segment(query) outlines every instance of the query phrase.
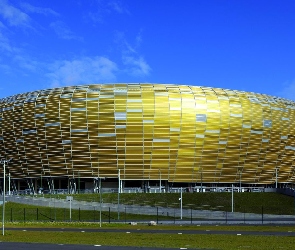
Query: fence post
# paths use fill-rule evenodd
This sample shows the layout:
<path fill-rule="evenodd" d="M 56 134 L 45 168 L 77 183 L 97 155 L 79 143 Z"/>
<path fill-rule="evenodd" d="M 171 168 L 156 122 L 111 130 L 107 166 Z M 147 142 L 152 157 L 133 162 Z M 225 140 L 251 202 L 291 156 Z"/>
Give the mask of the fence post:
<path fill-rule="evenodd" d="M 174 209 L 174 225 L 175 223 L 175 207 Z"/>
<path fill-rule="evenodd" d="M 93 210 L 94 220 L 94 222 L 96 222 L 96 218 L 95 213 L 96 211 L 94 206 Z"/>
<path fill-rule="evenodd" d="M 262 225 L 263 223 L 263 219 L 264 221 L 263 215 L 264 211 L 263 210 L 263 205 L 262 208 Z"/>
<path fill-rule="evenodd" d="M 109 225 L 110 223 L 110 206 L 109 208 Z"/>

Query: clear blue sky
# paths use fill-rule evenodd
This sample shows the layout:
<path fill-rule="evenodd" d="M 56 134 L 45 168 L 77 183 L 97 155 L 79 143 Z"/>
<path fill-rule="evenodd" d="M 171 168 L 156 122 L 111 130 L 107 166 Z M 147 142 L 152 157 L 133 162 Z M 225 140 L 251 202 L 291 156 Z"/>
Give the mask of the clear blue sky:
<path fill-rule="evenodd" d="M 62 86 L 97 83 L 132 82 L 169 83 L 224 88 L 269 94 L 295 100 L 295 0 L 289 0 L 131 0 L 26 0 L 0 0 L 0 98 L 24 92 Z"/>

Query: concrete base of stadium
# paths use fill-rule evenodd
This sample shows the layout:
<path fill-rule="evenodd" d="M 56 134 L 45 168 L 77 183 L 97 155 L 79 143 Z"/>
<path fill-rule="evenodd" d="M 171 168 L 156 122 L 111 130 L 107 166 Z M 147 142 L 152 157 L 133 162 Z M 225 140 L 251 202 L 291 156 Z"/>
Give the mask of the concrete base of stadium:
<path fill-rule="evenodd" d="M 167 180 L 120 180 L 117 178 L 44 178 L 10 179 L 8 176 L 6 191 L 9 194 L 44 194 L 48 193 L 55 194 L 62 193 L 66 194 L 83 193 L 99 193 L 100 191 L 104 193 L 169 193 L 192 192 L 232 192 L 232 190 L 235 192 L 263 192 L 268 189 L 281 188 L 281 189 L 288 188 L 293 189 L 293 184 L 277 183 L 269 185 L 260 185 L 243 183 L 239 182 L 235 183 L 181 183 L 168 182 Z M 3 180 L 0 179 L 0 191 L 2 194 L 3 186 Z"/>

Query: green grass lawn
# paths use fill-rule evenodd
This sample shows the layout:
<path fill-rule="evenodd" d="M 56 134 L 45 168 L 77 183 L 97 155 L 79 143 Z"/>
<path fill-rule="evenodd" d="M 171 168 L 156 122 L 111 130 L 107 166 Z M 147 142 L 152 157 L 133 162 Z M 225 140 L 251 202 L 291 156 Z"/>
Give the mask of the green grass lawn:
<path fill-rule="evenodd" d="M 227 231 L 254 231 L 259 232 L 263 231 L 268 232 L 295 232 L 295 229 L 293 225 L 216 225 L 194 225 L 186 224 L 182 225 L 166 224 L 161 224 L 154 226 L 150 226 L 146 223 L 139 223 L 135 225 L 120 223 L 102 223 L 102 228 L 105 229 L 144 230 L 173 230 L 177 231 L 182 230 L 194 230 Z M 9 229 L 10 228 L 54 228 L 61 229 L 59 228 L 90 229 L 100 229 L 99 223 L 95 222 L 38 222 L 24 222 L 6 222 L 5 227 Z"/>
<path fill-rule="evenodd" d="M 126 229 L 126 232 L 83 232 L 83 228 L 97 228 L 97 224 L 81 223 L 33 223 L 25 225 L 28 227 L 56 227 L 58 231 L 50 232 L 41 231 L 37 232 L 25 231 L 13 231 L 6 228 L 5 235 L 0 237 L 0 241 L 13 242 L 35 242 L 61 244 L 79 244 L 102 245 L 124 246 L 182 248 L 215 249 L 222 249 L 226 250 L 239 249 L 264 250 L 275 249 L 294 250 L 295 237 L 269 236 L 237 235 L 219 235 L 211 234 L 207 235 L 189 234 L 178 234 L 179 230 L 193 229 L 198 230 L 221 230 L 225 231 L 229 230 L 236 231 L 289 231 L 295 228 L 287 226 L 278 227 L 262 226 L 196 226 L 159 226 L 149 227 L 145 225 L 130 226 L 130 225 L 115 224 L 111 226 L 103 225 L 103 228 L 115 228 Z M 140 233 L 140 229 L 148 229 L 159 230 L 166 229 L 175 230 L 175 233 Z M 67 226 L 82 229 L 78 232 L 61 232 L 60 228 Z M 23 227 L 24 225 L 15 223 L 11 224 L 9 222 L 6 227 Z M 137 229 L 136 233 L 132 232 L 127 233 L 129 229 Z"/>
<path fill-rule="evenodd" d="M 235 212 L 261 213 L 263 208 L 264 213 L 294 215 L 295 213 L 295 201 L 293 197 L 288 196 L 275 193 L 234 193 L 234 208 Z M 218 193 L 183 193 L 183 208 L 218 210 L 231 212 L 231 205 L 232 193 L 223 192 Z M 155 194 L 147 193 L 132 193 L 128 194 L 124 193 L 120 195 L 120 204 L 132 205 L 130 204 L 170 207 L 179 208 L 180 204 L 179 201 L 180 193 L 159 193 Z M 78 200 L 92 202 L 99 202 L 99 194 L 73 194 L 74 200 Z M 103 203 L 117 203 L 118 198 L 118 194 L 110 193 L 102 194 Z M 65 199 L 66 195 L 49 195 L 45 197 L 56 197 L 61 199 Z"/>
<path fill-rule="evenodd" d="M 294 237 L 256 236 L 217 235 L 213 235 L 167 234 L 131 233 L 107 233 L 103 232 L 97 233 L 69 232 L 34 232 L 12 231 L 8 231 L 4 239 L 1 238 L 2 241 L 23 242 L 35 242 L 61 244 L 79 244 L 102 245 L 125 246 L 150 247 L 183 248 L 193 248 L 234 250 L 238 249 L 265 250 L 276 249 L 293 250 L 294 248 L 295 241 Z"/>
<path fill-rule="evenodd" d="M 47 207 L 24 204 L 15 203 L 11 202 L 7 202 L 5 206 L 5 221 L 10 222 L 31 222 L 46 221 L 44 222 L 53 221 L 70 221 L 70 210 L 65 208 L 61 208 Z M 100 213 L 99 208 L 95 208 L 97 209 L 89 210 L 71 209 L 71 221 L 83 221 L 100 222 Z M 165 220 L 173 220 L 173 217 L 168 216 L 164 216 L 132 214 L 120 212 L 119 218 L 122 223 L 127 222 L 131 220 L 136 221 Z M 118 220 L 118 213 L 116 212 L 102 211 L 101 216 L 102 221 L 111 223 Z M 0 219 L 2 222 L 2 213 L 0 213 Z M 2 206 L 0 206 L 1 212 L 2 210 Z"/>

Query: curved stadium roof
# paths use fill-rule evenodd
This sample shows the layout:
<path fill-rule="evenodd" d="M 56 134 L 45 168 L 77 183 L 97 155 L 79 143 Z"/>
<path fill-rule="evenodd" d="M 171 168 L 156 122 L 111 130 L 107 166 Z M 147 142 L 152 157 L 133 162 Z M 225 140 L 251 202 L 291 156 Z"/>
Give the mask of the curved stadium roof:
<path fill-rule="evenodd" d="M 243 183 L 275 183 L 276 167 L 279 182 L 294 182 L 295 136 L 294 118 L 295 110 L 295 103 L 285 99 L 259 94 L 216 88 L 163 84 L 94 84 L 42 90 L 0 99 L 0 158 L 13 158 L 7 169 L 13 178 L 49 176 L 54 177 L 70 177 L 74 176 L 89 177 L 103 176 L 116 178 L 120 168 L 120 179 L 125 180 L 144 180 L 160 179 L 172 182 L 197 182 L 226 183 L 238 182 L 240 178 Z"/>

